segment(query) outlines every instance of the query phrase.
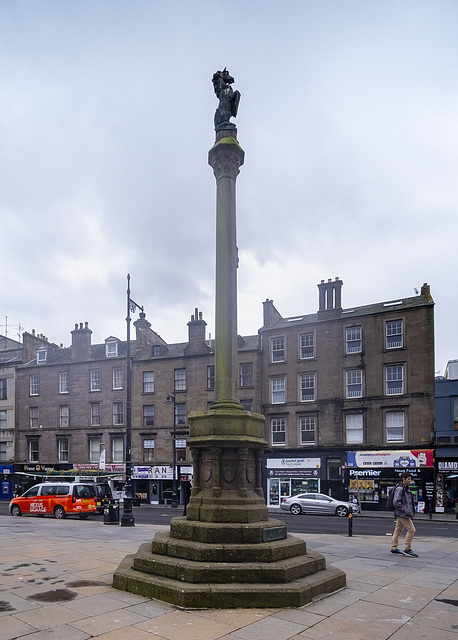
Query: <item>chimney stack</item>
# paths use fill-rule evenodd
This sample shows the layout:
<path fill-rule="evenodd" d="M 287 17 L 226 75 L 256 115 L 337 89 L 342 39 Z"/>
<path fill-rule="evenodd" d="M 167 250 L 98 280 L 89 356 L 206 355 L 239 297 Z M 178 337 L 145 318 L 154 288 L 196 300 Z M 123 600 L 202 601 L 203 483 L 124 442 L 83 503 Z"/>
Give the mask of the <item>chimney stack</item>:
<path fill-rule="evenodd" d="M 341 292 L 343 281 L 336 277 L 334 281 L 330 279 L 326 282 L 323 280 L 317 285 L 319 290 L 319 307 L 318 314 L 325 313 L 334 312 L 333 315 L 338 316 L 342 308 L 341 296 Z"/>
<path fill-rule="evenodd" d="M 275 307 L 272 300 L 266 299 L 263 303 L 263 327 L 269 327 L 275 323 L 275 322 L 283 317 L 281 315 Z"/>
<path fill-rule="evenodd" d="M 87 321 L 84 325 L 81 322 L 78 328 L 78 323 L 75 324 L 75 329 L 71 332 L 72 336 L 71 359 L 77 361 L 82 361 L 89 360 L 91 356 L 91 336 L 92 332 L 89 328 Z"/>
<path fill-rule="evenodd" d="M 203 319 L 202 311 L 200 313 L 196 307 L 195 312 L 191 317 L 191 319 L 188 323 L 188 344 L 185 349 L 186 356 L 187 355 L 201 354 L 210 351 L 209 347 L 206 343 L 206 328 L 207 324 Z"/>

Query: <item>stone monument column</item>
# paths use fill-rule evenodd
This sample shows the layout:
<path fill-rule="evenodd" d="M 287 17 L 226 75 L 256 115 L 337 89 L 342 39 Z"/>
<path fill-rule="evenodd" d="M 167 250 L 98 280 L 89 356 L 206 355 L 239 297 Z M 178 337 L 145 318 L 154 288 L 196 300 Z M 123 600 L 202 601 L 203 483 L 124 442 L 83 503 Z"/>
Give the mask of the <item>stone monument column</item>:
<path fill-rule="evenodd" d="M 236 179 L 245 155 L 238 142 L 236 129 L 229 119 L 236 116 L 241 93 L 230 88 L 234 80 L 225 69 L 214 74 L 213 83 L 219 102 L 215 115 L 216 142 L 209 152 L 209 163 L 213 169 L 217 185 L 216 226 L 216 297 L 215 402 L 208 411 L 189 414 L 188 419 L 190 436 L 188 441 L 193 460 L 193 483 L 186 516 L 172 518 L 169 533 L 158 533 L 151 544 L 142 545 L 135 556 L 127 556 L 114 574 L 113 586 L 173 603 L 183 607 L 201 608 L 302 606 L 316 596 L 345 587 L 345 574 L 339 569 L 327 568 L 322 555 L 307 551 L 305 542 L 287 534 L 286 526 L 281 520 L 269 519 L 261 485 L 262 450 L 266 447 L 264 416 L 244 410 L 237 400 L 237 296 Z"/>
<path fill-rule="evenodd" d="M 236 128 L 216 131 L 216 141 L 209 153 L 209 164 L 213 169 L 217 186 L 216 209 L 216 271 L 215 304 L 215 403 L 234 403 L 237 398 L 237 278 L 238 256 L 236 240 L 236 180 L 240 167 L 244 161 L 244 152 L 238 143 Z"/>

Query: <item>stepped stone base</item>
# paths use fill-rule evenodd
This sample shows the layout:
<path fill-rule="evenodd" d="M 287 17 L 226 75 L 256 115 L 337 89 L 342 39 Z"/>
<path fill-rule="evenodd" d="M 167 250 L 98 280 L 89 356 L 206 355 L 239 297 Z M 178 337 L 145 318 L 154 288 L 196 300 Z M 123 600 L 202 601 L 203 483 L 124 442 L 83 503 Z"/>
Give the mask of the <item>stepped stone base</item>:
<path fill-rule="evenodd" d="M 193 485 L 186 516 L 172 518 L 169 533 L 157 533 L 151 543 L 141 545 L 137 553 L 126 557 L 114 573 L 113 587 L 167 602 L 183 608 L 253 608 L 299 607 L 326 593 L 331 593 L 346 586 L 346 574 L 337 568 L 326 568 L 325 558 L 316 552 L 308 552 L 304 541 L 288 535 L 286 526 L 281 520 L 269 519 L 261 485 L 262 470 L 261 466 L 262 450 L 265 446 L 264 433 L 265 420 L 263 416 L 244 411 L 240 405 L 232 402 L 218 402 L 209 411 L 189 415 L 190 435 L 189 442 L 193 459 Z"/>
<path fill-rule="evenodd" d="M 198 542 L 174 538 L 170 533 L 158 533 L 151 543 L 142 544 L 137 553 L 126 557 L 114 573 L 113 587 L 147 597 L 164 601 L 185 608 L 252 608 L 299 607 L 310 602 L 319 595 L 336 591 L 346 586 L 346 574 L 337 568 L 326 568 L 325 558 L 316 552 L 307 551 L 305 542 L 288 534 L 284 539 L 268 542 Z M 279 521 L 273 520 L 257 524 L 258 535 L 253 537 L 254 529 L 252 525 L 230 527 L 233 537 L 243 539 L 242 529 L 248 529 L 249 537 L 262 538 L 262 530 L 278 528 Z M 187 519 L 175 518 L 171 529 L 182 528 L 182 523 Z"/>

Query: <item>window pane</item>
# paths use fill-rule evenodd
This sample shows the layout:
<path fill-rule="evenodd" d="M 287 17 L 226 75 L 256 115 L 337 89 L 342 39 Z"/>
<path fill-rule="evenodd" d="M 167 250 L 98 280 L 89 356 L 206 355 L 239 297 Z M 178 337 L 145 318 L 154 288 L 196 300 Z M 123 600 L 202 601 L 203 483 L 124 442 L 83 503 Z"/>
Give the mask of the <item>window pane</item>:
<path fill-rule="evenodd" d="M 124 402 L 117 402 L 113 403 L 113 424 L 116 425 L 120 425 L 124 424 L 123 403 Z"/>
<path fill-rule="evenodd" d="M 38 462 L 39 460 L 39 444 L 38 440 L 29 440 L 29 462 Z"/>
<path fill-rule="evenodd" d="M 362 347 L 362 342 L 361 335 L 362 337 L 361 327 L 350 327 L 346 329 L 346 352 L 351 353 L 360 352 Z"/>
<path fill-rule="evenodd" d="M 31 396 L 40 394 L 39 393 L 39 379 L 38 374 L 32 374 L 34 375 L 30 375 L 30 394 Z"/>
<path fill-rule="evenodd" d="M 398 348 L 403 346 L 403 324 L 402 320 L 397 320 L 395 321 L 390 321 L 386 323 L 386 348 Z"/>
<path fill-rule="evenodd" d="M 153 426 L 154 424 L 154 405 L 144 405 L 143 408 L 143 426 Z"/>
<path fill-rule="evenodd" d="M 286 422 L 284 418 L 279 419 L 271 419 L 272 444 L 285 444 L 286 440 L 285 435 L 285 428 Z"/>
<path fill-rule="evenodd" d="M 59 426 L 62 427 L 68 427 L 69 425 L 69 406 L 67 405 L 63 405 L 59 407 Z"/>
<path fill-rule="evenodd" d="M 59 392 L 62 393 L 68 393 L 69 389 L 68 388 L 68 372 L 61 372 L 59 375 Z"/>
<path fill-rule="evenodd" d="M 30 428 L 38 428 L 39 417 L 38 408 L 39 407 L 35 406 L 29 408 L 29 424 Z"/>
<path fill-rule="evenodd" d="M 100 391 L 101 385 L 100 387 L 101 383 L 100 370 L 91 370 L 90 375 L 90 390 L 93 391 Z"/>
<path fill-rule="evenodd" d="M 123 462 L 124 446 L 124 438 L 113 438 L 112 443 L 112 462 Z"/>
<path fill-rule="evenodd" d="M 123 369 L 120 367 L 115 367 L 117 368 L 113 368 L 113 389 L 122 389 L 123 385 Z"/>
<path fill-rule="evenodd" d="M 240 364 L 240 387 L 253 386 L 253 366 L 251 362 L 249 363 L 244 363 Z"/>
<path fill-rule="evenodd" d="M 186 390 L 186 369 L 182 368 L 180 369 L 175 369 L 174 376 L 174 385 L 175 383 L 174 390 L 177 391 L 182 391 Z"/>
<path fill-rule="evenodd" d="M 175 406 L 175 425 L 181 425 L 186 424 L 186 403 L 176 403 Z"/>
<path fill-rule="evenodd" d="M 311 373 L 307 374 L 300 374 L 300 382 L 301 402 L 309 401 L 313 401 L 315 398 L 315 373 Z"/>
<path fill-rule="evenodd" d="M 207 366 L 207 389 L 209 390 L 213 390 L 215 385 L 215 367 L 214 365 L 211 365 Z"/>
<path fill-rule="evenodd" d="M 403 365 L 397 365 L 395 366 L 388 366 L 386 369 L 387 391 L 387 395 L 399 394 L 403 393 Z"/>
<path fill-rule="evenodd" d="M 5 379 L 0 379 L 0 399 L 6 399 L 7 397 L 7 380 Z"/>
<path fill-rule="evenodd" d="M 363 414 L 349 414 L 345 416 L 346 426 L 346 442 L 349 444 L 359 444 L 363 443 Z"/>
<path fill-rule="evenodd" d="M 285 403 L 285 377 L 280 377 L 271 379 L 272 399 L 272 403 Z"/>
<path fill-rule="evenodd" d="M 400 442 L 404 441 L 404 412 L 395 412 L 391 411 L 386 413 L 387 442 Z"/>
<path fill-rule="evenodd" d="M 313 416 L 300 417 L 300 440 L 303 445 L 311 444 L 315 444 L 315 436 L 316 418 Z"/>
<path fill-rule="evenodd" d="M 69 457 L 68 440 L 59 440 L 58 443 L 58 452 L 59 462 L 67 462 L 69 461 Z"/>
<path fill-rule="evenodd" d="M 154 459 L 154 447 L 155 443 L 154 439 L 150 438 L 152 439 L 144 439 L 143 442 L 143 460 L 146 461 L 153 461 Z"/>
<path fill-rule="evenodd" d="M 362 370 L 350 370 L 346 372 L 347 398 L 362 397 Z"/>
<path fill-rule="evenodd" d="M 272 362 L 279 362 L 285 360 L 285 341 L 284 337 L 276 337 L 271 339 Z"/>
<path fill-rule="evenodd" d="M 98 463 L 100 458 L 101 448 L 101 442 L 100 438 L 90 438 L 89 443 L 89 457 L 91 463 Z"/>
<path fill-rule="evenodd" d="M 253 411 L 253 400 L 251 399 L 241 399 L 240 402 L 245 411 Z"/>
<path fill-rule="evenodd" d="M 314 351 L 314 335 L 313 331 L 308 333 L 302 334 L 300 336 L 300 358 L 302 359 L 313 358 L 315 354 Z"/>
<path fill-rule="evenodd" d="M 154 392 L 154 372 L 152 371 L 147 371 L 143 373 L 143 392 L 145 393 L 149 393 Z"/>
<path fill-rule="evenodd" d="M 100 403 L 92 403 L 91 406 L 91 426 L 100 426 L 101 422 L 101 407 Z"/>

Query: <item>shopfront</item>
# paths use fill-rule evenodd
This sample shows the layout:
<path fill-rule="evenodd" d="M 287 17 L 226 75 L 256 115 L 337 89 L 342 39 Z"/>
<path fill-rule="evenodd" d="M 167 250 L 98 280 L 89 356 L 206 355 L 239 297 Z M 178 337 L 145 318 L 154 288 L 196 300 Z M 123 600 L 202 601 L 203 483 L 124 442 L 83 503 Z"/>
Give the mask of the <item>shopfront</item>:
<path fill-rule="evenodd" d="M 437 450 L 436 452 L 436 511 L 439 513 L 449 512 L 450 513 L 454 512 L 458 503 L 458 457 L 447 456 L 442 458 Z"/>
<path fill-rule="evenodd" d="M 281 500 L 304 492 L 320 492 L 320 480 L 321 458 L 309 458 L 287 457 L 285 458 L 267 458 L 265 464 L 267 476 L 266 480 L 267 496 L 267 505 L 271 507 L 280 507 Z"/>
<path fill-rule="evenodd" d="M 167 504 L 171 501 L 173 485 L 173 467 L 169 465 L 146 465 L 144 466 L 134 466 L 132 475 L 133 491 L 142 501 L 152 504 Z M 177 467 L 177 478 L 178 504 L 185 504 L 189 496 L 192 479 L 192 467 L 188 466 L 184 467 Z"/>
<path fill-rule="evenodd" d="M 67 463 L 45 464 L 13 464 L 13 476 L 12 489 L 13 497 L 22 495 L 26 490 L 37 483 L 44 482 L 49 475 L 66 471 L 72 468 L 72 465 Z"/>
<path fill-rule="evenodd" d="M 433 457 L 433 450 L 423 450 L 371 451 L 348 452 L 346 468 L 344 470 L 345 483 L 348 488 L 348 498 L 351 502 L 356 498 L 360 503 L 362 510 L 385 510 L 389 489 L 393 487 L 399 482 L 400 474 L 405 471 L 411 473 L 413 481 L 409 488 L 413 493 L 416 510 L 420 512 L 431 512 L 435 506 L 435 495 Z"/>

